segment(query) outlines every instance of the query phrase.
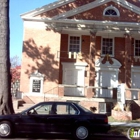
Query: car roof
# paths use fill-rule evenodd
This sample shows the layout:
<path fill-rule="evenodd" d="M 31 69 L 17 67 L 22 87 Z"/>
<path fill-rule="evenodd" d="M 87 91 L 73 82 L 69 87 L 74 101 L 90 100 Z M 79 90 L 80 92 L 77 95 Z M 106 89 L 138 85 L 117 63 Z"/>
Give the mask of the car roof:
<path fill-rule="evenodd" d="M 46 103 L 76 103 L 73 101 L 46 101 L 42 102 L 37 103 L 39 104 Z"/>

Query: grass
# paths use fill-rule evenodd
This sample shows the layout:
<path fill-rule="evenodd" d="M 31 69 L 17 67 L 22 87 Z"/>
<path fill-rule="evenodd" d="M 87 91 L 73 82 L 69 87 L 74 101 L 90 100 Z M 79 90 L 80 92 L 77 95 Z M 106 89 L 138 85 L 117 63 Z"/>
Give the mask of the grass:
<path fill-rule="evenodd" d="M 125 135 L 126 136 L 127 135 L 127 131 L 131 128 L 127 126 L 111 126 L 111 130 L 108 132 L 109 134 L 120 135 Z"/>
<path fill-rule="evenodd" d="M 123 135 L 127 136 L 127 134 L 128 130 L 132 127 L 128 126 L 123 126 L 117 125 L 119 126 L 111 126 L 111 130 L 107 133 L 117 135 Z M 126 122 L 130 123 L 128 122 L 136 123 L 140 123 L 140 119 L 128 121 L 122 121 L 118 120 L 120 121 L 114 119 L 112 116 L 109 116 L 108 119 L 109 122 Z M 134 128 L 140 129 L 140 126 L 139 128 L 137 127 Z"/>
<path fill-rule="evenodd" d="M 129 122 L 136 123 L 140 123 L 140 119 L 132 120 L 128 121 L 118 120 L 115 119 L 111 116 L 109 116 L 108 119 L 109 122 Z"/>

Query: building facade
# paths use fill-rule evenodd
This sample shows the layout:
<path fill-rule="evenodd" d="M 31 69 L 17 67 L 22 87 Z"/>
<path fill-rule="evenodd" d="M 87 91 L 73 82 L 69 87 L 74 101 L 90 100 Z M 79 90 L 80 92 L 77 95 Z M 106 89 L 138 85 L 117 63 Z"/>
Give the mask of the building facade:
<path fill-rule="evenodd" d="M 69 100 L 79 102 L 88 108 L 94 106 L 98 108 L 96 112 L 109 112 L 116 101 L 124 99 L 139 100 L 140 78 L 140 2 L 137 0 L 118 0 L 120 1 L 112 0 L 60 0 L 32 11 L 21 15 L 24 25 L 24 31 L 23 46 L 22 59 L 20 89 L 23 95 L 23 99 L 30 100 L 35 102 L 43 100 Z M 118 86 L 122 87 L 119 96 Z"/>

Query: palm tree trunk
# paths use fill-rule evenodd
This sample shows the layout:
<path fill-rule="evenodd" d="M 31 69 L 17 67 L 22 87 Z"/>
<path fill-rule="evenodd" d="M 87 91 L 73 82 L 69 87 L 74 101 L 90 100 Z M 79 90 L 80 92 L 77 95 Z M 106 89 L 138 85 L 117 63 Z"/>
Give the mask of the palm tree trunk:
<path fill-rule="evenodd" d="M 14 113 L 12 101 L 11 92 L 11 87 L 10 64 L 9 47 L 10 38 L 9 21 L 9 0 L 0 0 L 0 115 L 11 114 L 13 114 Z"/>

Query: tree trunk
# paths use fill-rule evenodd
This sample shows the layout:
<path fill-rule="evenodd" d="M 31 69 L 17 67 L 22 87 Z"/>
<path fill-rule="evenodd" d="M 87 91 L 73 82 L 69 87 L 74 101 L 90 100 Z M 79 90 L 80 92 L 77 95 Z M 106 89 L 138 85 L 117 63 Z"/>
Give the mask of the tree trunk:
<path fill-rule="evenodd" d="M 13 114 L 14 112 L 12 101 L 11 90 L 11 84 L 10 67 L 10 60 L 9 45 L 10 39 L 9 20 L 9 0 L 0 0 L 0 115 Z"/>

